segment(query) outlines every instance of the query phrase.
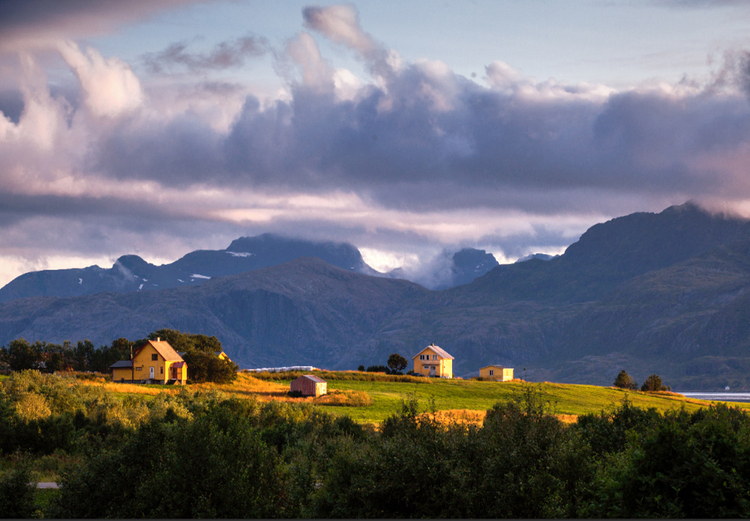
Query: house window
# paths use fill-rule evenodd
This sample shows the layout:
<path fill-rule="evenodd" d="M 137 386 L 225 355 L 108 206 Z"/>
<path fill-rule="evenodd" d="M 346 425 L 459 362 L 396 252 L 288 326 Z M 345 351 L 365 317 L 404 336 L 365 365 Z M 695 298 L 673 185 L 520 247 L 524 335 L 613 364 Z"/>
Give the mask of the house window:
<path fill-rule="evenodd" d="M 162 366 L 160 366 L 160 374 L 163 374 L 164 372 L 164 367 Z"/>
<path fill-rule="evenodd" d="M 158 355 L 156 354 L 152 354 L 151 356 L 151 360 L 153 361 L 157 361 L 158 359 Z"/>
<path fill-rule="evenodd" d="M 490 369 L 489 372 L 489 376 L 494 376 L 494 370 Z"/>
<path fill-rule="evenodd" d="M 420 360 L 424 360 L 425 359 L 425 355 L 421 355 L 419 356 Z"/>
<path fill-rule="evenodd" d="M 438 360 L 438 355 L 432 355 L 434 357 L 431 359 L 435 360 Z"/>
<path fill-rule="evenodd" d="M 136 371 L 140 371 L 142 370 L 142 366 L 140 367 L 136 367 L 135 369 Z"/>

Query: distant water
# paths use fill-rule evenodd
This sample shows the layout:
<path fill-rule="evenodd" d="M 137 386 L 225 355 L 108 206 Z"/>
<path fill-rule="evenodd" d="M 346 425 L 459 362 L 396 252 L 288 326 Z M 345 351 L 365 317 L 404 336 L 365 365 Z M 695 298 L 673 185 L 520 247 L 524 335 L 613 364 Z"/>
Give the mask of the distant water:
<path fill-rule="evenodd" d="M 723 401 L 746 402 L 750 403 L 750 393 L 746 392 L 740 392 L 736 393 L 732 392 L 688 392 L 674 391 L 687 397 L 704 400 Z"/>

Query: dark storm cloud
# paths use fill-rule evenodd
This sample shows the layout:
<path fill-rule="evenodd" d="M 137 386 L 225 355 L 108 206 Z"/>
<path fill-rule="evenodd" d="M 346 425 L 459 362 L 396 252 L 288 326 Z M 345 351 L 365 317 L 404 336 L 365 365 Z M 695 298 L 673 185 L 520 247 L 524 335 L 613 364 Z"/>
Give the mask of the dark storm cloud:
<path fill-rule="evenodd" d="M 24 45 L 41 40 L 84 37 L 109 31 L 121 25 L 142 19 L 164 10 L 192 3 L 197 3 L 201 0 L 131 0 L 125 1 L 79 0 L 0 0 L 0 48 L 17 43 Z"/>
<path fill-rule="evenodd" d="M 247 36 L 231 41 L 218 43 L 209 53 L 191 53 L 187 51 L 188 44 L 181 42 L 172 44 L 162 51 L 144 55 L 142 59 L 148 70 L 153 73 L 167 72 L 175 68 L 184 68 L 192 72 L 207 70 L 220 70 L 242 66 L 247 59 L 260 56 L 268 52 L 268 44 L 265 39 L 251 36 Z"/>
<path fill-rule="evenodd" d="M 546 201 L 535 205 L 532 198 L 519 198 L 516 205 L 508 194 L 525 192 L 604 191 L 646 195 L 684 193 L 688 197 L 706 194 L 728 194 L 743 183 L 739 172 L 703 163 L 696 167 L 696 158 L 740 150 L 750 142 L 750 109 L 742 96 L 715 96 L 703 91 L 688 93 L 636 90 L 596 97 L 559 88 L 546 92 L 539 85 L 515 92 L 484 87 L 447 71 L 430 69 L 429 64 L 411 64 L 398 71 L 385 87 L 364 86 L 354 100 L 339 100 L 334 93 L 297 83 L 292 89 L 292 101 L 279 101 L 264 108 L 251 95 L 227 136 L 195 121 L 177 119 L 162 127 L 130 126 L 109 137 L 98 156 L 98 167 L 118 177 L 139 177 L 177 186 L 206 182 L 219 185 L 299 190 L 322 193 L 332 190 L 348 190 L 369 196 L 385 206 L 424 211 L 437 204 L 447 208 L 474 207 L 519 207 L 540 212 L 549 207 Z M 577 206 L 581 202 L 569 199 L 558 204 Z M 597 200 L 585 203 L 596 208 Z"/>

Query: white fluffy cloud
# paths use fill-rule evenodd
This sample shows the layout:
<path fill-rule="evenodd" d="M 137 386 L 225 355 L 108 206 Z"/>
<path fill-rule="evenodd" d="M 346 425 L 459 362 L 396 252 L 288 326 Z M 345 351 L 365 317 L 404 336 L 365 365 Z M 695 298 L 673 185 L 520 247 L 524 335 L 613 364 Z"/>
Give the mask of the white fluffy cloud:
<path fill-rule="evenodd" d="M 75 73 L 79 81 L 87 108 L 96 116 L 115 117 L 125 112 L 131 111 L 140 106 L 143 101 L 143 94 L 139 80 L 128 64 L 115 57 L 104 59 L 96 49 L 88 48 L 84 54 L 72 40 L 59 43 L 59 51 L 65 61 Z"/>

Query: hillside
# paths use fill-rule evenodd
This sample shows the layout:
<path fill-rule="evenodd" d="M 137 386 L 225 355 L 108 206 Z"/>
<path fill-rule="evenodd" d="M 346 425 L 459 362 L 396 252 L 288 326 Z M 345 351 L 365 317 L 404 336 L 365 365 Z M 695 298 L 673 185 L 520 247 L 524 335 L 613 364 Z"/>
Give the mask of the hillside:
<path fill-rule="evenodd" d="M 349 243 L 318 242 L 282 237 L 270 233 L 254 237 L 242 237 L 233 241 L 225 250 L 199 250 L 191 252 L 172 263 L 156 266 L 135 255 L 122 255 L 109 270 L 95 266 L 79 269 L 47 270 L 23 274 L 0 289 L 0 303 L 17 299 L 42 296 L 71 297 L 108 292 L 122 293 L 165 289 L 198 285 L 212 278 L 233 275 L 282 264 L 303 257 L 315 257 L 340 268 L 374 276 L 409 279 L 409 275 L 400 269 L 382 274 L 365 263 L 359 250 Z M 430 276 L 426 278 L 438 280 L 439 289 L 467 283 L 484 274 L 498 264 L 494 257 L 483 250 L 466 248 L 449 256 L 450 277 Z"/>
<path fill-rule="evenodd" d="M 210 280 L 201 285 L 147 292 L 107 293 L 71 298 L 41 297 L 22 299 L 0 304 L 0 343 L 5 344 L 14 338 L 41 339 L 52 342 L 87 338 L 96 344 L 108 343 L 117 337 L 141 338 L 150 332 L 163 327 L 218 336 L 234 360 L 243 366 L 308 364 L 347 368 L 357 363 L 357 353 L 385 320 L 400 309 L 412 307 L 416 301 L 430 301 L 430 291 L 407 281 L 365 276 L 335 267 L 316 258 L 301 258 L 283 265 Z"/>
<path fill-rule="evenodd" d="M 0 344 L 19 337 L 58 342 L 88 338 L 100 345 L 122 336 L 134 339 L 163 327 L 218 336 L 234 360 L 244 367 L 302 364 L 337 369 L 384 363 L 389 353 L 398 352 L 408 357 L 432 341 L 454 355 L 454 372 L 461 377 L 475 374 L 484 364 L 499 363 L 516 368 L 516 374 L 530 379 L 608 385 L 622 368 L 641 382 L 650 374 L 659 373 L 674 389 L 739 389 L 750 384 L 750 326 L 746 320 L 750 306 L 750 241 L 747 221 L 712 215 L 689 203 L 657 214 L 634 214 L 592 227 L 561 256 L 545 261 L 537 259 L 496 267 L 470 284 L 436 292 L 403 280 L 374 277 L 335 267 L 316 258 L 305 258 L 236 275 L 213 278 L 199 285 L 148 292 L 106 293 L 70 298 L 37 297 L 0 304 Z"/>
<path fill-rule="evenodd" d="M 119 258 L 109 270 L 94 266 L 81 269 L 49 270 L 27 273 L 18 277 L 0 289 L 0 302 L 29 297 L 44 296 L 68 297 L 94 294 L 104 292 L 129 292 L 173 288 L 200 284 L 212 278 L 236 274 L 281 264 L 302 257 L 313 256 L 344 269 L 371 274 L 378 274 L 365 263 L 358 249 L 348 243 L 316 242 L 288 238 L 270 234 L 265 234 L 255 237 L 243 237 L 233 241 L 226 250 L 200 250 L 191 252 L 172 263 L 158 266 L 149 263 L 136 255 L 126 255 Z"/>

